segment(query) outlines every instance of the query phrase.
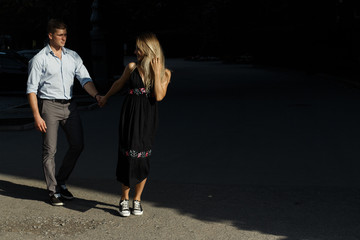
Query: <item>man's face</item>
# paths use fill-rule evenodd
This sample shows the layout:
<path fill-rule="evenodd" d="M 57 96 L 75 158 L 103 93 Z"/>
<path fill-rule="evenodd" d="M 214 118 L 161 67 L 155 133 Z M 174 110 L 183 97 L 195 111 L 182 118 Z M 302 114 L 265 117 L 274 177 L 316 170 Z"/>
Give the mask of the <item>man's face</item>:
<path fill-rule="evenodd" d="M 67 36 L 67 30 L 65 29 L 56 29 L 55 33 L 49 33 L 49 37 L 51 45 L 55 47 L 64 47 L 66 42 Z"/>

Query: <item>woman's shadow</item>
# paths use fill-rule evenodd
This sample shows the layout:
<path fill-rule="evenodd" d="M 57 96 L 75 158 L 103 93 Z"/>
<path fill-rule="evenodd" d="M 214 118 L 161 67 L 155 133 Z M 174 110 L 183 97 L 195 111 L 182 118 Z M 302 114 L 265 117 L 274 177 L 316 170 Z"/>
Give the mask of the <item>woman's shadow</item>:
<path fill-rule="evenodd" d="M 47 190 L 41 188 L 19 184 L 3 180 L 0 180 L 0 194 L 4 196 L 21 199 L 28 200 L 43 202 L 50 204 Z M 97 201 L 80 198 L 76 198 L 70 201 L 66 201 L 64 207 L 73 210 L 81 212 L 85 212 L 93 208 L 102 210 L 115 216 L 119 216 L 116 205 L 106 203 Z"/>

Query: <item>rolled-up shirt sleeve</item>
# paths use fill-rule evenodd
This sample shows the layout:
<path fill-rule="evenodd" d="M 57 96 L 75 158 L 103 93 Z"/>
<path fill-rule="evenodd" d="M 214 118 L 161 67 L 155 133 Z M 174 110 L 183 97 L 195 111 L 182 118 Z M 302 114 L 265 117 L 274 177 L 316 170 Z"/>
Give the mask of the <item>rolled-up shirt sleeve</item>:
<path fill-rule="evenodd" d="M 38 92 L 40 80 L 41 79 L 42 69 L 41 62 L 39 58 L 34 58 L 29 61 L 28 70 L 27 90 L 26 92 L 27 94 L 32 93 L 33 93 L 37 94 Z"/>
<path fill-rule="evenodd" d="M 84 87 L 84 86 L 87 82 L 91 82 L 92 80 L 90 76 L 88 71 L 84 65 L 82 60 L 80 56 L 77 54 L 75 54 L 76 67 L 75 71 L 75 75 L 76 77 L 79 81 L 82 87 Z"/>

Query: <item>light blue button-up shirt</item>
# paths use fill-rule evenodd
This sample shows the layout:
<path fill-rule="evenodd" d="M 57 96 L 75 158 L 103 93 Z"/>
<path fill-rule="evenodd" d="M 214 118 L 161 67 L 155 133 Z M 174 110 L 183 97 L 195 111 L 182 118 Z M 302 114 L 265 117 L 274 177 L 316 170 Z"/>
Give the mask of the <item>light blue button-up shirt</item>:
<path fill-rule="evenodd" d="M 74 80 L 75 76 L 79 81 L 82 87 L 88 82 L 92 80 L 80 56 L 76 52 L 66 48 L 62 47 L 62 57 L 60 60 L 54 53 L 48 44 L 36 55 L 29 61 L 29 66 L 27 86 L 27 94 L 34 93 L 41 99 L 71 99 L 73 90 Z"/>

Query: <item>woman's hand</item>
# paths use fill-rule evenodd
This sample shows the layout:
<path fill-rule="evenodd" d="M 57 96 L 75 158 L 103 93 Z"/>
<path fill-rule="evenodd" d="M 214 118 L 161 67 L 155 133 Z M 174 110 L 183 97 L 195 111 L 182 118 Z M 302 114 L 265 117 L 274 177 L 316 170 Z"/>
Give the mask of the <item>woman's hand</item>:
<path fill-rule="evenodd" d="M 154 73 L 154 94 L 156 101 L 160 101 L 165 97 L 167 90 L 168 85 L 170 81 L 171 76 L 171 72 L 166 69 L 162 77 L 162 72 L 164 67 L 162 62 L 159 60 L 161 59 L 156 57 L 151 60 L 151 66 Z"/>
<path fill-rule="evenodd" d="M 155 75 L 155 76 L 159 76 L 161 75 L 162 65 L 159 58 L 158 57 L 154 57 L 151 61 L 151 66 L 153 71 Z"/>

